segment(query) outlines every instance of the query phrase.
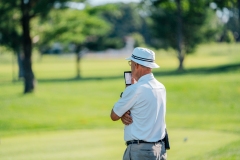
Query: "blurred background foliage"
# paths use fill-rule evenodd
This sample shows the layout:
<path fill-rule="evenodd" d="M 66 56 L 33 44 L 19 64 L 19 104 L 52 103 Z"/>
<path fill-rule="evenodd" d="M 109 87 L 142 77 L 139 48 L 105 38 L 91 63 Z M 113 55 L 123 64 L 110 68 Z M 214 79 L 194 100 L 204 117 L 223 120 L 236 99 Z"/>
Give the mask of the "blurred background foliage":
<path fill-rule="evenodd" d="M 79 66 L 82 55 L 88 51 L 104 51 L 108 49 L 123 49 L 130 44 L 130 47 L 145 46 L 156 49 L 172 49 L 176 51 L 176 56 L 179 62 L 178 71 L 184 71 L 184 62 L 186 54 L 194 53 L 199 44 L 213 42 L 221 42 L 234 43 L 240 41 L 240 0 L 204 0 L 200 1 L 194 0 L 144 0 L 132 3 L 108 3 L 100 5 L 94 5 L 86 0 L 74 0 L 70 1 L 64 0 L 2 0 L 0 4 L 0 45 L 10 49 L 14 54 L 18 55 L 19 69 L 19 77 L 24 77 L 24 93 L 32 92 L 34 89 L 35 76 L 32 67 L 31 57 L 33 48 L 37 50 L 42 54 L 75 53 L 77 61 L 77 78 L 81 78 L 80 68 Z"/>

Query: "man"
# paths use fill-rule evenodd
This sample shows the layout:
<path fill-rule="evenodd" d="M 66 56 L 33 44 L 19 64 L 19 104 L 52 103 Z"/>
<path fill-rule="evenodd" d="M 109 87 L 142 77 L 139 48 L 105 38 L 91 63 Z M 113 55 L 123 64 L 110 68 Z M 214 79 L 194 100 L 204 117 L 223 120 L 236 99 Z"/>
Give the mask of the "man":
<path fill-rule="evenodd" d="M 155 53 L 149 49 L 137 47 L 133 51 L 132 56 L 126 59 L 131 61 L 130 62 L 132 74 L 132 84 L 125 89 L 121 97 L 115 104 L 112 110 L 111 115 L 111 119 L 114 121 L 121 119 L 125 125 L 124 134 L 124 139 L 126 142 L 127 147 L 123 156 L 123 160 L 165 160 L 167 157 L 164 141 L 163 140 L 166 134 L 165 130 L 166 126 L 165 122 L 166 104 L 166 91 L 164 85 L 157 81 L 152 73 L 152 68 L 160 68 L 155 62 Z"/>

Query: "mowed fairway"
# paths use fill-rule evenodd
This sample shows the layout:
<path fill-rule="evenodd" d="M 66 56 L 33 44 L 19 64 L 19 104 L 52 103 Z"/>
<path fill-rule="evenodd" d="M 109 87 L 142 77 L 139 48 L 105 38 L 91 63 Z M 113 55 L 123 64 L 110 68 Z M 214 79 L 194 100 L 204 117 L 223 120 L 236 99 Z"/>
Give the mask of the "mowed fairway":
<path fill-rule="evenodd" d="M 38 81 L 35 93 L 26 95 L 22 95 L 23 87 L 22 81 L 12 83 L 12 73 L 16 76 L 16 64 L 12 67 L 12 60 L 10 55 L 0 53 L 0 160 L 75 160 L 79 159 L 84 160 L 94 159 L 105 160 L 121 160 L 125 148 L 123 137 L 123 126 L 120 122 L 111 122 L 109 115 L 112 107 L 119 98 L 120 94 L 124 89 L 123 71 L 130 69 L 123 56 L 95 57 L 86 55 L 81 62 L 82 79 L 74 79 L 76 66 L 74 56 L 65 55 L 55 56 L 43 56 L 40 61 L 38 55 L 34 55 L 33 70 Z M 172 160 L 179 159 L 189 159 L 240 160 L 240 154 L 240 45 L 212 44 L 201 46 L 194 55 L 187 56 L 185 63 L 186 72 L 181 73 L 175 72 L 179 62 L 172 54 L 168 55 L 165 51 L 157 51 L 156 59 L 161 68 L 154 70 L 155 77 L 166 86 L 167 92 L 167 113 L 166 118 L 170 139 L 171 149 L 168 153 L 168 159 Z"/>
<path fill-rule="evenodd" d="M 122 138 L 123 137 L 121 129 L 92 129 L 87 130 L 83 129 L 84 130 L 62 131 L 57 131 L 53 132 L 29 134 L 20 136 L 15 136 L 8 138 L 4 138 L 1 143 L 0 158 L 6 160 L 14 159 L 21 160 L 50 160 L 54 159 L 59 160 L 75 160 L 80 159 L 93 160 L 97 159 L 110 160 L 121 159 L 123 153 L 125 148 Z M 239 137 L 233 134 L 210 131 L 197 130 L 170 129 L 171 134 L 172 148 L 168 153 L 169 159 L 191 159 L 192 156 L 203 155 L 208 152 L 223 147 L 227 144 L 237 140 Z M 188 140 L 184 140 L 187 136 Z"/>

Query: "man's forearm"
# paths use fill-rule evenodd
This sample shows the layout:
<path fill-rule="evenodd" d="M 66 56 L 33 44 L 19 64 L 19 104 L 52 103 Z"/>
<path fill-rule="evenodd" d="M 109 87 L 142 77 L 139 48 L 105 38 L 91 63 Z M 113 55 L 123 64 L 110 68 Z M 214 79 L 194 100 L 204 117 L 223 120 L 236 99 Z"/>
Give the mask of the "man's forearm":
<path fill-rule="evenodd" d="M 120 119 L 121 117 L 118 116 L 113 110 L 112 108 L 111 115 L 110 116 L 113 121 L 116 121 Z"/>

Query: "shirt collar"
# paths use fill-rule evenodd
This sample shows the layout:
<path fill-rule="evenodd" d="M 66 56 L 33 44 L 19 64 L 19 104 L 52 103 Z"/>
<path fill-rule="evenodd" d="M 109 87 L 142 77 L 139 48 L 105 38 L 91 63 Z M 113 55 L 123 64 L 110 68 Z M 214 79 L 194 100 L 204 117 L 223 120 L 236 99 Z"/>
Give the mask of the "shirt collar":
<path fill-rule="evenodd" d="M 153 73 L 148 73 L 150 74 L 147 74 L 141 77 L 140 78 L 138 81 L 138 82 L 145 81 L 152 79 L 154 79 L 154 77 Z"/>

